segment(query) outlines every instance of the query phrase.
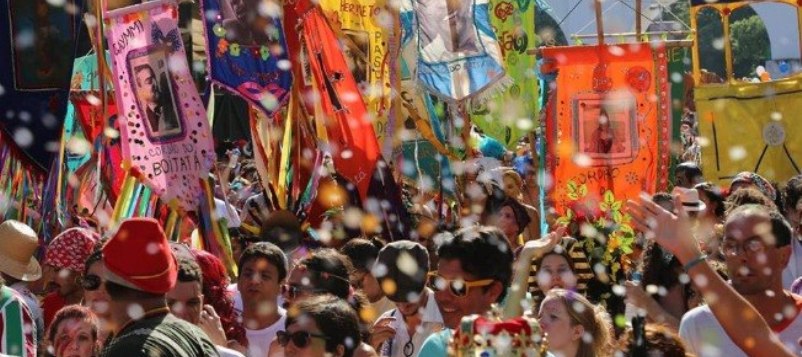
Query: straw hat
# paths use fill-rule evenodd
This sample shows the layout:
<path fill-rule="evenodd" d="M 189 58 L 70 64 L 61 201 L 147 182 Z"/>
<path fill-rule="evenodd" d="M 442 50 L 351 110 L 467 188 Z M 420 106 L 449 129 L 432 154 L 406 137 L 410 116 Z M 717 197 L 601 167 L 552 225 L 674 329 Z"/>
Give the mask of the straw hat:
<path fill-rule="evenodd" d="M 36 234 L 30 227 L 23 223 L 15 220 L 8 220 L 0 224 L 0 272 L 4 273 L 14 278 L 24 281 L 34 281 L 40 278 L 42 272 L 40 264 L 33 255 L 39 245 L 38 239 Z"/>

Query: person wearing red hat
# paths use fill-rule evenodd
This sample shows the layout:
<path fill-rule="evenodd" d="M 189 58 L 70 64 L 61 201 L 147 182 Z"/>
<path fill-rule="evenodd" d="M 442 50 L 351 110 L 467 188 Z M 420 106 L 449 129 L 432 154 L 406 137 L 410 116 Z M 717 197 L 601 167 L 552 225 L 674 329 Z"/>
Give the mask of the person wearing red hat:
<path fill-rule="evenodd" d="M 167 306 L 165 296 L 176 284 L 178 275 L 177 264 L 163 230 L 158 221 L 150 218 L 132 218 L 122 222 L 113 237 L 103 247 L 102 259 L 106 267 L 105 274 L 105 286 L 111 299 L 110 306 L 111 317 L 116 328 L 100 356 L 177 356 L 181 357 L 200 356 L 219 356 L 218 352 L 204 332 L 197 327 L 172 315 Z"/>
<path fill-rule="evenodd" d="M 84 228 L 75 227 L 65 230 L 53 239 L 48 245 L 44 260 L 45 284 L 52 292 L 43 299 L 42 304 L 45 326 L 49 326 L 58 310 L 68 305 L 80 304 L 84 294 L 81 284 L 84 263 L 90 256 L 99 237 L 96 233 Z"/>

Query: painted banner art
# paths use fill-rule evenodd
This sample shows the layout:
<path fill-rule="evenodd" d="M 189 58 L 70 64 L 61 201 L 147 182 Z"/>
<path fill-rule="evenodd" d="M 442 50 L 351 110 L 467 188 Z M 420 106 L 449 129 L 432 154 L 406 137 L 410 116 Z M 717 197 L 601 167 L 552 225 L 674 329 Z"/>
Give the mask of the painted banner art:
<path fill-rule="evenodd" d="M 402 206 L 400 188 L 395 182 L 389 167 L 384 161 L 371 123 L 367 114 L 367 107 L 358 92 L 357 84 L 349 70 L 345 57 L 339 48 L 337 38 L 328 24 L 319 7 L 314 5 L 308 0 L 303 0 L 296 5 L 297 12 L 303 16 L 301 22 L 303 30 L 305 50 L 309 58 L 310 69 L 315 86 L 320 94 L 320 117 L 326 118 L 326 130 L 329 140 L 329 147 L 337 172 L 357 188 L 362 203 L 370 207 L 370 200 L 385 200 L 389 203 L 385 209 L 384 204 L 379 205 L 382 212 L 373 212 L 384 219 L 389 228 L 382 232 L 388 240 L 395 240 L 406 236 L 404 232 L 409 226 L 409 218 Z"/>
<path fill-rule="evenodd" d="M 108 137 L 105 133 L 105 128 L 111 128 L 115 132 L 119 132 L 119 125 L 117 111 L 117 107 L 113 98 L 109 98 L 105 112 L 105 120 L 97 92 L 84 91 L 71 93 L 71 102 L 75 107 L 83 132 L 88 140 L 95 147 L 102 147 L 99 154 L 94 152 L 93 157 L 100 161 L 100 166 L 104 182 L 108 187 L 110 202 L 114 203 L 119 195 L 123 184 L 124 174 L 122 167 L 122 151 L 119 136 Z M 96 165 L 91 160 L 89 164 Z"/>
<path fill-rule="evenodd" d="M 403 29 L 406 34 L 403 41 L 415 41 L 418 59 L 416 67 L 417 79 L 426 90 L 444 100 L 451 101 L 458 101 L 479 96 L 484 97 L 504 89 L 510 85 L 503 66 L 501 50 L 489 20 L 489 0 L 402 0 L 400 6 L 402 26 L 413 26 Z"/>
<path fill-rule="evenodd" d="M 214 160 L 213 144 L 205 109 L 196 89 L 187 65 L 185 51 L 177 26 L 177 5 L 171 1 L 155 1 L 112 11 L 106 14 L 109 36 L 108 40 L 113 63 L 115 92 L 121 120 L 119 125 L 121 138 L 123 160 L 133 168 L 139 171 L 144 182 L 167 203 L 176 200 L 181 208 L 188 211 L 196 210 L 198 203 L 199 179 L 206 176 Z"/>
<path fill-rule="evenodd" d="M 232 92 L 237 93 L 250 103 L 264 111 L 266 115 L 271 115 L 282 108 L 289 98 L 292 77 L 285 38 L 280 17 L 261 16 L 260 1 L 210 0 L 205 0 L 201 2 L 202 13 L 206 14 L 204 25 L 207 40 L 208 66 L 211 80 Z M 281 7 L 276 1 L 275 6 Z"/>
<path fill-rule="evenodd" d="M 549 195 L 556 209 L 561 213 L 572 200 L 572 188 L 583 186 L 587 188 L 587 204 L 594 208 L 607 190 L 620 200 L 635 198 L 642 192 L 652 193 L 666 189 L 668 183 L 671 110 L 668 83 L 666 54 L 664 48 L 652 49 L 650 44 L 627 44 L 627 45 L 561 47 L 547 48 L 543 51 L 546 62 L 542 70 L 547 73 L 558 72 L 556 92 L 550 99 L 547 107 L 546 136 L 548 144 L 546 166 L 553 179 Z"/>
<path fill-rule="evenodd" d="M 385 7 L 385 0 L 329 0 L 320 2 L 320 6 L 339 38 L 348 66 L 358 86 L 369 111 L 375 116 L 373 119 L 374 129 L 380 144 L 384 142 L 386 136 L 394 131 L 388 126 L 386 113 L 390 105 L 390 94 L 391 90 L 388 55 L 388 29 L 391 25 L 391 14 Z M 380 23 L 384 18 L 386 23 Z"/>
<path fill-rule="evenodd" d="M 802 141 L 795 139 L 801 134 L 800 126 L 792 121 L 802 109 L 802 79 L 798 76 L 777 81 L 756 84 L 752 83 L 740 83 L 727 86 L 703 86 L 695 88 L 695 98 L 700 136 L 706 138 L 708 143 L 702 150 L 702 163 L 706 176 L 722 185 L 728 186 L 731 179 L 740 172 L 745 171 L 755 172 L 773 181 L 784 181 L 800 173 L 800 156 L 802 152 Z"/>
<path fill-rule="evenodd" d="M 514 80 L 514 84 L 501 95 L 485 103 L 475 103 L 471 108 L 471 121 L 483 130 L 485 134 L 496 139 L 510 149 L 514 149 L 519 139 L 528 131 L 537 126 L 538 100 L 538 80 L 535 70 L 537 62 L 535 54 L 537 44 L 535 30 L 535 2 L 507 0 L 495 2 L 491 12 L 491 23 L 498 37 L 504 59 L 507 75 Z"/>

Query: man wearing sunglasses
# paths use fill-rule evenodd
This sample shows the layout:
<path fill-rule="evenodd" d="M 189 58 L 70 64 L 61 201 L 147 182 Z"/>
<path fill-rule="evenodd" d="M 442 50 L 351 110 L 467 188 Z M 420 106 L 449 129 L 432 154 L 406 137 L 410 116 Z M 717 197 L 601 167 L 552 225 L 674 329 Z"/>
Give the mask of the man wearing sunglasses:
<path fill-rule="evenodd" d="M 441 312 L 446 329 L 429 337 L 424 343 L 420 351 L 420 356 L 447 356 L 447 346 L 452 334 L 452 330 L 457 328 L 462 318 L 474 314 L 483 314 L 490 310 L 492 304 L 501 302 L 506 296 L 512 277 L 513 254 L 505 235 L 498 228 L 482 226 L 473 226 L 461 229 L 453 235 L 447 233 L 434 238 L 441 243 L 438 249 L 439 258 L 437 271 L 429 276 L 429 286 L 435 291 L 434 296 Z"/>

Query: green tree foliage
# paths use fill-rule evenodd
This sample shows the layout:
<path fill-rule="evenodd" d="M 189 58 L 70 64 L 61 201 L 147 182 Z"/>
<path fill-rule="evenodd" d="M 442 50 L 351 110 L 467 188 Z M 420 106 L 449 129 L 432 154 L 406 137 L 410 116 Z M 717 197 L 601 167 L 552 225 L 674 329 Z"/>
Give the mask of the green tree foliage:
<path fill-rule="evenodd" d="M 730 14 L 731 31 L 735 77 L 753 76 L 755 68 L 759 65 L 763 65 L 766 60 L 770 58 L 770 44 L 768 34 L 762 21 L 752 7 L 746 6 Z M 725 73 L 724 40 L 722 20 L 718 12 L 708 8 L 698 14 L 697 22 L 699 35 L 700 51 L 699 56 L 701 68 L 717 74 L 722 78 L 726 78 Z M 663 14 L 663 20 L 670 20 L 677 21 L 677 18 L 686 24 L 690 25 L 689 0 L 680 0 L 669 6 L 669 10 L 673 15 L 666 10 Z"/>
<path fill-rule="evenodd" d="M 759 16 L 751 16 L 734 22 L 731 25 L 731 32 L 733 52 L 733 67 L 735 78 L 739 78 L 747 76 L 755 77 L 755 70 L 757 66 L 765 64 L 765 61 L 771 58 L 768 33 L 763 22 Z"/>

